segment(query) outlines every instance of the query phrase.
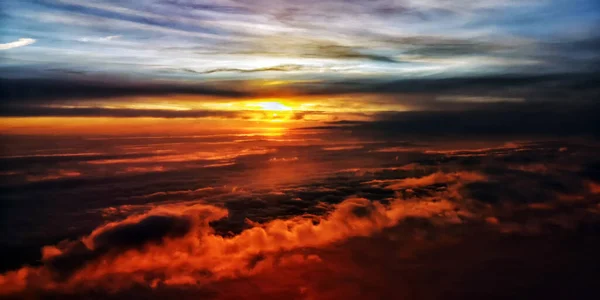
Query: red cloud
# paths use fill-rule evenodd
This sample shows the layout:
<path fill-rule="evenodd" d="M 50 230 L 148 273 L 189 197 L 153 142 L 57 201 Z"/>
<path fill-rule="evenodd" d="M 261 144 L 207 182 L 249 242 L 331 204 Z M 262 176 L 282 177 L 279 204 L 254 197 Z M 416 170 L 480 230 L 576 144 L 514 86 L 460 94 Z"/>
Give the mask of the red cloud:
<path fill-rule="evenodd" d="M 291 264 L 305 261 L 318 262 L 320 258 L 312 256 L 280 256 L 285 252 L 308 247 L 320 247 L 355 236 L 368 236 L 382 229 L 396 225 L 401 220 L 408 217 L 428 217 L 440 215 L 455 216 L 454 205 L 447 201 L 430 202 L 426 201 L 398 200 L 386 205 L 361 198 L 350 198 L 337 205 L 329 215 L 316 220 L 300 217 L 284 220 L 280 219 L 252 227 L 233 237 L 223 237 L 215 234 L 208 222 L 227 217 L 227 211 L 221 208 L 198 204 L 190 206 L 181 205 L 158 207 L 145 214 L 130 217 L 120 222 L 110 223 L 100 227 L 79 241 L 43 247 L 43 267 L 26 267 L 0 275 L 0 294 L 9 294 L 31 289 L 54 290 L 74 290 L 101 287 L 111 290 L 118 290 L 138 283 L 148 286 L 194 284 L 200 284 L 226 278 L 233 278 L 258 273 L 276 265 Z M 138 238 L 133 242 L 129 238 L 130 234 Z M 71 268 L 64 273 L 64 268 Z M 188 221 L 191 227 L 186 227 Z"/>
<path fill-rule="evenodd" d="M 394 190 L 402 188 L 409 188 L 429 186 L 430 185 L 444 183 L 454 183 L 459 181 L 463 183 L 477 181 L 485 181 L 486 177 L 482 174 L 475 172 L 453 172 L 451 173 L 437 172 L 423 177 L 387 180 L 376 180 L 365 182 L 365 184 L 370 184 L 378 186 L 385 186 L 386 188 Z"/>

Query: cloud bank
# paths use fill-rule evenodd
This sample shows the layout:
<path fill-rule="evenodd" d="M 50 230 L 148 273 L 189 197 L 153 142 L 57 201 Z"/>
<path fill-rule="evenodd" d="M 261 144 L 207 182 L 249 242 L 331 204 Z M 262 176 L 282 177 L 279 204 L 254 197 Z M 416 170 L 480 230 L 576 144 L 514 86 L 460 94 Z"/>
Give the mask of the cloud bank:
<path fill-rule="evenodd" d="M 438 271 L 459 270 L 466 281 L 444 287 L 453 298 L 470 298 L 486 291 L 503 295 L 501 290 L 494 289 L 481 278 L 494 279 L 506 264 L 495 259 L 517 260 L 524 270 L 506 270 L 506 286 L 514 287 L 523 282 L 526 269 L 544 270 L 568 286 L 575 286 L 574 278 L 566 278 L 559 267 L 539 260 L 536 251 L 549 248 L 558 261 L 578 264 L 580 282 L 588 282 L 596 273 L 586 266 L 595 262 L 577 260 L 562 246 L 567 238 L 574 244 L 585 243 L 594 250 L 600 246 L 594 238 L 599 221 L 596 164 L 593 157 L 597 146 L 562 141 L 538 142 L 518 142 L 482 147 L 449 147 L 441 148 L 419 145 L 390 147 L 388 142 L 313 152 L 311 163 L 299 146 L 287 150 L 297 155 L 294 160 L 284 161 L 286 169 L 298 168 L 298 164 L 309 163 L 313 173 L 318 170 L 315 158 L 322 154 L 328 166 L 335 165 L 334 157 L 344 155 L 340 168 L 377 156 L 385 164 L 376 168 L 373 160 L 357 169 L 336 169 L 330 175 L 276 188 L 230 187 L 176 189 L 185 183 L 182 167 L 175 173 L 149 170 L 144 177 L 123 177 L 118 181 L 129 188 L 152 180 L 153 173 L 162 180 L 178 178 L 181 182 L 166 190 L 151 183 L 136 197 L 112 195 L 114 206 L 100 210 L 104 221 L 79 237 L 44 246 L 40 261 L 3 273 L 0 278 L 0 291 L 7 296 L 32 295 L 79 296 L 97 293 L 116 298 L 132 295 L 159 297 L 175 292 L 210 298 L 228 297 L 224 291 L 233 287 L 257 297 L 303 295 L 341 297 L 351 292 L 370 297 L 403 293 L 411 285 L 415 294 L 427 299 L 437 298 L 424 279 Z M 249 167 L 254 164 L 279 168 L 268 155 L 239 158 L 234 165 Z M 50 187 L 70 180 L 57 178 L 52 185 L 29 184 L 28 193 L 53 193 Z M 529 286 L 531 295 L 552 294 L 546 283 L 553 279 L 545 278 L 541 287 Z M 208 171 L 223 178 L 241 170 L 225 166 Z M 358 281 L 348 290 L 339 285 L 343 274 Z M 458 262 L 474 266 L 487 266 L 496 272 L 466 268 Z M 390 281 L 407 283 L 403 290 L 391 288 Z M 419 278 L 412 285 L 401 278 Z M 249 281 L 254 284 L 243 288 L 238 285 Z M 525 243 L 531 251 L 518 250 Z M 198 168 L 189 173 L 198 176 Z M 324 279 L 329 285 L 318 286 Z M 385 286 L 375 290 L 379 282 Z M 283 151 L 277 157 L 287 157 Z"/>

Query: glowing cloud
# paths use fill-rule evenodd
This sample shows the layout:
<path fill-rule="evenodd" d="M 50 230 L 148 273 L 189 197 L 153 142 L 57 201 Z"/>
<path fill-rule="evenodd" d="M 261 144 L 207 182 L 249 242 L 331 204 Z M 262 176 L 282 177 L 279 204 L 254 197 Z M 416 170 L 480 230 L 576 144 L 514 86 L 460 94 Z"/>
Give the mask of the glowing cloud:
<path fill-rule="evenodd" d="M 392 227 L 405 218 L 441 216 L 448 222 L 459 222 L 454 205 L 447 201 L 432 202 L 428 201 L 398 200 L 386 205 L 361 198 L 349 198 L 336 206 L 329 215 L 315 219 L 299 217 L 288 219 L 279 219 L 263 224 L 247 221 L 252 227 L 233 237 L 227 238 L 216 234 L 208 223 L 227 217 L 228 211 L 218 207 L 200 204 L 190 206 L 178 205 L 158 207 L 145 214 L 132 216 L 120 222 L 109 223 L 96 229 L 89 235 L 78 241 L 64 242 L 54 246 L 47 246 L 42 249 L 44 266 L 37 268 L 27 267 L 0 275 L 0 294 L 11 294 L 30 288 L 39 288 L 49 290 L 70 290 L 80 287 L 92 287 L 103 286 L 112 290 L 121 290 L 137 283 L 153 287 L 161 285 L 195 285 L 225 278 L 234 278 L 258 273 L 281 263 L 277 258 L 277 253 L 308 247 L 320 247 L 353 237 L 368 236 L 385 228 Z M 110 283 L 110 276 L 120 276 L 118 282 Z M 55 281 L 56 276 L 63 277 L 65 281 Z M 135 275 L 146 273 L 148 278 Z M 319 257 L 307 257 L 308 261 Z"/>
<path fill-rule="evenodd" d="M 263 110 L 274 111 L 287 111 L 291 110 L 291 108 L 279 102 L 261 102 L 254 104 L 259 107 Z"/>
<path fill-rule="evenodd" d="M 5 50 L 26 46 L 35 43 L 36 41 L 35 39 L 27 38 L 21 38 L 16 41 L 8 43 L 2 44 L 0 44 L 0 50 Z"/>

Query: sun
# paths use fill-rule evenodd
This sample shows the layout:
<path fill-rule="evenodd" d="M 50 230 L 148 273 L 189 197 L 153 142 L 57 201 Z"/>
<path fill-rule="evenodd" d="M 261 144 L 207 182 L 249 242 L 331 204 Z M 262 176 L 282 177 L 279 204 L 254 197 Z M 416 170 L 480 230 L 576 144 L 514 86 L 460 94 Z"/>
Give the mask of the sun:
<path fill-rule="evenodd" d="M 263 101 L 257 101 L 247 102 L 243 104 L 246 109 L 253 112 L 256 120 L 274 123 L 286 123 L 292 121 L 296 110 L 292 105 L 295 104 L 291 101 L 291 106 L 288 102 L 280 101 L 272 101 L 275 100 L 280 100 L 278 99 L 260 99 Z"/>
<path fill-rule="evenodd" d="M 272 111 L 289 111 L 293 110 L 289 107 L 279 102 L 260 102 L 255 104 L 263 110 Z"/>

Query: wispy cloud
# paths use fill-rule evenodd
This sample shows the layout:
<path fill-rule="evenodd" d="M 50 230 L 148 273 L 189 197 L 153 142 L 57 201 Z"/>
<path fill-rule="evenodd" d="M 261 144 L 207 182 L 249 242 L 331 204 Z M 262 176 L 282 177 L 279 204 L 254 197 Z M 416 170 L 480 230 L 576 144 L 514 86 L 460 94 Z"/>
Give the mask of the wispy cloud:
<path fill-rule="evenodd" d="M 21 47 L 29 45 L 35 43 L 36 41 L 35 39 L 27 38 L 21 38 L 16 41 L 8 43 L 2 44 L 0 44 L 0 50 L 4 50 Z"/>
<path fill-rule="evenodd" d="M 256 72 L 280 72 L 297 71 L 301 71 L 306 68 L 301 65 L 279 65 L 275 66 L 269 67 L 250 69 L 230 68 L 222 68 L 212 69 L 205 71 L 201 72 L 197 72 L 193 70 L 187 68 L 182 70 L 188 72 L 203 74 L 207 74 L 225 72 L 253 73 Z"/>
<path fill-rule="evenodd" d="M 118 2 L 103 0 L 87 3 L 71 0 L 13 4 L 6 8 L 7 28 L 16 30 L 28 26 L 26 32 L 47 38 L 48 42 L 41 53 L 14 53 L 10 59 L 22 61 L 40 61 L 42 57 L 58 64 L 86 64 L 78 69 L 86 69 L 90 74 L 97 70 L 128 74 L 131 70 L 122 65 L 134 63 L 143 67 L 135 70 L 156 78 L 196 79 L 200 77 L 227 76 L 235 78 L 265 76 L 259 72 L 278 65 L 302 65 L 302 75 L 298 70 L 276 69 L 282 74 L 292 76 L 377 76 L 383 74 L 391 76 L 426 76 L 433 73 L 454 76 L 468 74 L 517 72 L 571 72 L 594 69 L 596 39 L 591 28 L 598 15 L 591 0 L 574 0 L 578 4 L 566 6 L 559 0 L 542 1 L 534 0 L 515 2 L 488 0 L 476 3 L 461 0 L 457 3 L 442 1 L 312 1 L 298 5 L 295 1 L 283 0 L 274 5 L 269 1 L 261 1 L 257 4 L 243 1 L 154 1 Z M 579 35 L 566 35 L 567 28 L 578 28 Z M 192 70 L 196 72 L 161 72 L 165 69 Z M 102 48 L 89 46 L 95 43 L 108 44 Z M 127 41 L 117 41 L 121 34 L 127 37 Z M 584 15 L 578 14 L 580 10 L 590 11 Z M 309 68 L 318 65 L 326 68 Z M 29 71 L 19 70 L 20 75 Z"/>
<path fill-rule="evenodd" d="M 85 42 L 104 42 L 113 40 L 121 38 L 121 35 L 109 35 L 111 36 L 99 37 L 83 37 L 78 39 L 78 41 Z"/>

